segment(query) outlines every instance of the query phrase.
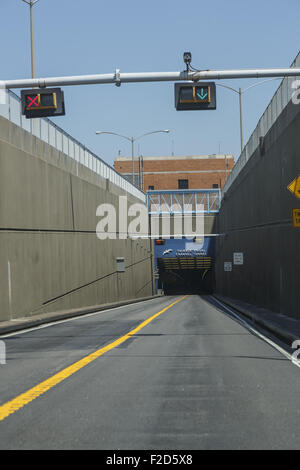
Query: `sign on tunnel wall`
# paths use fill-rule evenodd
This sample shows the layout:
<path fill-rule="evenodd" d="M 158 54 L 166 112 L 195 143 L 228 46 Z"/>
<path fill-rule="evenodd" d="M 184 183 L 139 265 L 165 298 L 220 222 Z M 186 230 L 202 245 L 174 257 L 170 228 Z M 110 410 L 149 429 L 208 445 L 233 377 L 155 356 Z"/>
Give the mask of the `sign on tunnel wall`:
<path fill-rule="evenodd" d="M 244 263 L 244 254 L 241 252 L 237 252 L 233 253 L 233 261 L 234 265 L 243 265 Z"/>
<path fill-rule="evenodd" d="M 227 272 L 231 272 L 232 270 L 232 262 L 230 261 L 225 261 L 224 264 L 224 271 Z"/>
<path fill-rule="evenodd" d="M 296 227 L 300 227 L 300 209 L 295 208 L 297 209 L 293 209 L 293 226 Z"/>

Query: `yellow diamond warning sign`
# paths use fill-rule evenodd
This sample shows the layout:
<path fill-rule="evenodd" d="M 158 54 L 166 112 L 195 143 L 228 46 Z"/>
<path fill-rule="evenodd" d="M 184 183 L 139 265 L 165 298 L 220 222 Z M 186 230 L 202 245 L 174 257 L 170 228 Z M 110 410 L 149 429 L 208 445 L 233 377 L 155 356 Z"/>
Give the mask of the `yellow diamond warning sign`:
<path fill-rule="evenodd" d="M 296 227 L 300 227 L 300 209 L 293 209 L 293 226 Z"/>
<path fill-rule="evenodd" d="M 289 191 L 293 193 L 296 197 L 300 199 L 300 175 L 294 179 L 287 187 Z"/>

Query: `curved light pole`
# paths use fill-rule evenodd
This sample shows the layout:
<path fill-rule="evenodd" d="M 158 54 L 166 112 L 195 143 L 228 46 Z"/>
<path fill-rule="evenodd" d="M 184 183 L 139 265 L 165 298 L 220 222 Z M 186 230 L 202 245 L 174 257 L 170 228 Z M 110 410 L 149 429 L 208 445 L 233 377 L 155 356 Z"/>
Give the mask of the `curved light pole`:
<path fill-rule="evenodd" d="M 153 131 L 145 133 L 137 137 L 130 137 L 119 134 L 114 132 L 106 131 L 96 131 L 96 135 L 103 134 L 109 134 L 118 136 L 123 138 L 131 142 L 132 156 L 132 180 L 133 184 L 135 184 L 135 180 L 134 163 L 134 142 L 145 136 L 152 134 L 159 133 L 168 133 L 171 131 L 167 130 L 155 130 L 157 131 Z"/>
<path fill-rule="evenodd" d="M 277 80 L 280 78 L 278 77 L 270 79 L 264 80 L 249 86 L 246 88 L 242 90 L 241 88 L 237 89 L 234 88 L 226 85 L 216 83 L 216 86 L 220 86 L 221 87 L 226 88 L 238 94 L 239 96 L 239 103 L 240 123 L 240 132 L 241 152 L 242 152 L 244 147 L 243 140 L 243 126 L 242 105 L 242 94 L 254 87 L 270 81 Z"/>
<path fill-rule="evenodd" d="M 31 41 L 31 58 L 32 74 L 32 78 L 36 78 L 35 58 L 34 43 L 34 30 L 33 13 L 33 9 L 34 5 L 40 0 L 21 0 L 30 6 L 30 21 Z"/>

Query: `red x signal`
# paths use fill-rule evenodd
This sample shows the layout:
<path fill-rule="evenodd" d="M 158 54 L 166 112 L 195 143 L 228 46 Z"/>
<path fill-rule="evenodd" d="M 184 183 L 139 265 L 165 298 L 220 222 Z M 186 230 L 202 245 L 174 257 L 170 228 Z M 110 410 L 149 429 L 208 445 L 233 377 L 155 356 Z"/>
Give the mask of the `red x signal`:
<path fill-rule="evenodd" d="M 38 96 L 40 95 L 37 95 L 33 98 L 32 98 L 28 95 L 27 94 L 27 99 L 30 100 L 30 104 L 27 105 L 27 108 L 29 108 L 33 105 L 35 105 L 37 107 L 39 106 L 38 102 L 35 100 L 38 100 Z"/>
<path fill-rule="evenodd" d="M 41 89 L 35 88 L 37 89 L 25 90 L 21 90 L 21 95 L 22 115 L 26 116 L 27 119 L 36 118 L 40 118 L 50 116 L 61 116 L 65 115 L 64 95 L 63 91 L 59 88 L 47 88 Z"/>

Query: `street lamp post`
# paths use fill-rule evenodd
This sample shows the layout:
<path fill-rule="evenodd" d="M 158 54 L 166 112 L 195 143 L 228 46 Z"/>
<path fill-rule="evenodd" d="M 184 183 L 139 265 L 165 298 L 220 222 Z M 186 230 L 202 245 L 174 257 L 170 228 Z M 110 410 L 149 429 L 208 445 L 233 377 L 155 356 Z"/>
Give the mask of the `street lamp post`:
<path fill-rule="evenodd" d="M 132 180 L 133 184 L 135 184 L 135 180 L 134 161 L 134 142 L 145 136 L 152 134 L 159 133 L 168 133 L 171 131 L 167 130 L 155 130 L 157 131 L 152 131 L 141 135 L 137 137 L 128 137 L 114 132 L 106 131 L 96 131 L 96 135 L 103 134 L 109 134 L 118 136 L 123 138 L 131 142 L 132 170 Z"/>
<path fill-rule="evenodd" d="M 240 135 L 241 149 L 241 153 L 242 151 L 244 146 L 243 139 L 243 123 L 242 106 L 242 90 L 240 87 L 238 91 L 239 95 L 239 103 L 240 121 Z"/>
<path fill-rule="evenodd" d="M 33 13 L 33 9 L 34 5 L 40 0 L 21 0 L 30 6 L 30 21 L 31 41 L 31 62 L 32 74 L 32 78 L 36 78 L 35 56 L 34 43 L 34 28 Z"/>
<path fill-rule="evenodd" d="M 240 139 L 241 151 L 242 153 L 244 146 L 243 129 L 243 125 L 242 104 L 242 94 L 254 87 L 270 81 L 277 80 L 280 78 L 278 77 L 270 79 L 261 81 L 252 85 L 251 85 L 243 90 L 241 88 L 237 89 L 231 87 L 226 85 L 216 83 L 216 86 L 220 86 L 221 87 L 226 88 L 238 94 L 239 96 L 239 104 L 240 124 Z"/>

